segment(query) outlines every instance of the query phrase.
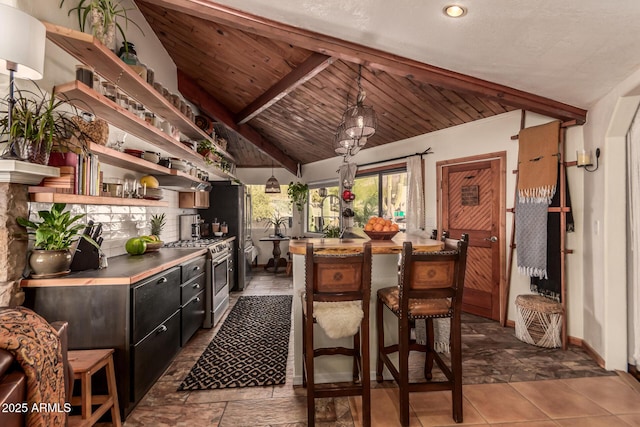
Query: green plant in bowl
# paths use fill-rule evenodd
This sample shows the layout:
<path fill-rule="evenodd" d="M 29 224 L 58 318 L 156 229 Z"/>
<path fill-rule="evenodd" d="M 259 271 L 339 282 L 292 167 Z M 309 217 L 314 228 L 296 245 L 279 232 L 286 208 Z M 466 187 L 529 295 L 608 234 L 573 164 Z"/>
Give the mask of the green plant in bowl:
<path fill-rule="evenodd" d="M 29 235 L 35 236 L 34 247 L 29 259 L 29 264 L 36 275 L 51 277 L 67 273 L 72 260 L 70 248 L 79 238 L 83 238 L 94 246 L 98 248 L 98 244 L 89 236 L 78 232 L 86 226 L 80 221 L 85 215 L 73 215 L 68 211 L 64 211 L 66 204 L 60 203 L 54 203 L 50 210 L 42 210 L 37 212 L 39 220 L 32 221 L 26 218 L 20 217 L 16 219 L 19 225 L 27 228 Z"/>

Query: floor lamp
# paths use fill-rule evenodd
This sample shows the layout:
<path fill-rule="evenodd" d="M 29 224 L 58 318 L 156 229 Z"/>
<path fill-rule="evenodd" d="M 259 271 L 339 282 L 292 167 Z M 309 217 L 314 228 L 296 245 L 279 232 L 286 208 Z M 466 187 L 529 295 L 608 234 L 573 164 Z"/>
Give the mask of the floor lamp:
<path fill-rule="evenodd" d="M 17 142 L 12 139 L 11 134 L 13 115 L 13 108 L 15 103 L 14 94 L 14 79 L 19 78 L 35 80 L 42 79 L 43 73 L 45 51 L 46 31 L 45 27 L 39 20 L 16 8 L 0 3 L 0 73 L 9 75 L 9 89 L 7 127 L 9 134 L 9 145 L 0 158 L 5 159 L 11 159 L 24 160 L 23 150 L 16 146 Z"/>

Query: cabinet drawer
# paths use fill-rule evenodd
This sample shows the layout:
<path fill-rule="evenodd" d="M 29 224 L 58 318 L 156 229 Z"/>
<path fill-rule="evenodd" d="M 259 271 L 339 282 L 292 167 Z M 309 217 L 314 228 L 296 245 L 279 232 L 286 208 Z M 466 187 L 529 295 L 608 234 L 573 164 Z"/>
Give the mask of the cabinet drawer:
<path fill-rule="evenodd" d="M 196 277 L 181 285 L 181 304 L 183 305 L 197 294 L 204 290 L 205 288 L 206 275 L 204 273 Z"/>
<path fill-rule="evenodd" d="M 181 314 L 182 317 L 181 322 L 181 345 L 184 346 L 188 341 L 202 325 L 205 317 L 205 297 L 204 290 L 190 300 L 182 307 Z"/>
<path fill-rule="evenodd" d="M 180 307 L 180 267 L 174 267 L 150 278 L 132 285 L 132 343 L 136 343 L 146 336 Z"/>
<path fill-rule="evenodd" d="M 182 283 L 184 283 L 204 272 L 205 272 L 205 262 L 206 260 L 205 255 L 194 260 L 190 261 L 186 263 L 181 266 L 182 270 Z"/>
<path fill-rule="evenodd" d="M 150 334 L 137 344 L 133 346 L 132 355 L 133 379 L 131 385 L 132 400 L 137 401 L 143 397 L 146 392 L 160 376 L 168 366 L 180 348 L 180 311 L 176 310 L 171 317 L 154 329 Z"/>

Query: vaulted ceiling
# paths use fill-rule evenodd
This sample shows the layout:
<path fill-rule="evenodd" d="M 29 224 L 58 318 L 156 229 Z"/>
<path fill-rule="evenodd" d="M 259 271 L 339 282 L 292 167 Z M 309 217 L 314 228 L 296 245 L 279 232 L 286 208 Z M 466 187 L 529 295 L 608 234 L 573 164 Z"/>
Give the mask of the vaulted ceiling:
<path fill-rule="evenodd" d="M 294 173 L 297 166 L 336 156 L 333 146 L 334 133 L 347 106 L 355 101 L 359 65 L 362 65 L 362 86 L 367 95 L 365 103 L 374 107 L 378 117 L 378 131 L 367 141 L 368 148 L 443 129 L 517 109 L 525 109 L 561 119 L 583 123 L 586 119 L 586 110 L 530 93 L 433 66 L 376 49 L 256 16 L 205 0 L 136 0 L 137 5 L 177 66 L 179 91 L 202 112 L 215 120 L 217 133 L 223 135 L 229 142 L 227 150 L 233 155 L 238 167 L 268 167 L 278 164 Z"/>

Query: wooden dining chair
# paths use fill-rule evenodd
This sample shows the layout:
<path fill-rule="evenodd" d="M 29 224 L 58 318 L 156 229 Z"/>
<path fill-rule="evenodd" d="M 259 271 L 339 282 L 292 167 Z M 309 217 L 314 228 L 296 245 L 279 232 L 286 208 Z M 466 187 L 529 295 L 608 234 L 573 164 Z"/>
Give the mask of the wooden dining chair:
<path fill-rule="evenodd" d="M 303 298 L 303 385 L 307 390 L 308 426 L 315 426 L 315 398 L 321 398 L 357 395 L 362 396 L 362 425 L 367 427 L 371 425 L 370 414 L 370 361 L 369 314 L 371 279 L 371 244 L 366 242 L 362 253 L 332 255 L 314 254 L 313 243 L 306 244 L 305 273 L 305 294 Z M 318 348 L 314 348 L 314 325 L 317 321 L 313 303 L 342 302 L 359 300 L 363 316 L 353 338 L 353 347 L 347 348 L 342 346 Z M 314 358 L 321 356 L 331 356 L 333 354 L 353 357 L 353 382 L 333 384 L 317 384 L 314 377 Z"/>
<path fill-rule="evenodd" d="M 380 289 L 377 294 L 376 315 L 378 342 L 378 351 L 376 369 L 376 381 L 382 382 L 384 365 L 389 370 L 399 387 L 400 401 L 400 421 L 402 426 L 409 426 L 409 393 L 421 391 L 451 390 L 453 419 L 458 423 L 463 422 L 462 401 L 461 312 L 468 242 L 468 236 L 464 233 L 460 240 L 444 238 L 444 249 L 437 252 L 413 253 L 411 241 L 403 243 L 400 279 L 399 285 Z M 433 318 L 451 318 L 451 333 L 450 340 L 451 362 L 449 367 L 433 348 Z M 411 351 L 425 352 L 424 375 L 427 382 L 409 382 L 409 355 Z M 383 317 L 385 307 L 397 317 L 398 331 L 398 344 L 385 345 L 384 338 Z M 411 325 L 417 319 L 426 319 L 427 328 L 427 337 L 426 344 L 418 344 L 410 335 Z M 442 381 L 432 381 L 432 369 L 434 360 L 446 378 Z M 397 351 L 399 355 L 398 368 L 393 364 L 389 356 Z"/>

